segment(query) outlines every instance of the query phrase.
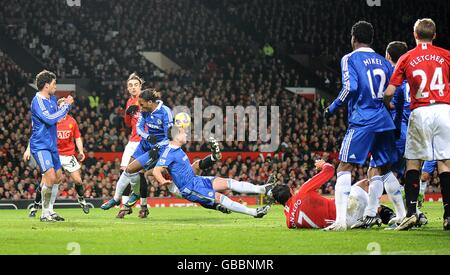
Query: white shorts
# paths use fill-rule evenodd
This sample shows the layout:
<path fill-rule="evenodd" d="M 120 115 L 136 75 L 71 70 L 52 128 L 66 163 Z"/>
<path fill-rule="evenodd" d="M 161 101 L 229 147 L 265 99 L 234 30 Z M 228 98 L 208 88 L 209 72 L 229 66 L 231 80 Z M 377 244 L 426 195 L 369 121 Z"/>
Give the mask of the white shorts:
<path fill-rule="evenodd" d="M 436 104 L 434 105 L 426 106 L 417 108 L 412 111 L 410 116 L 407 135 L 405 153 L 405 158 L 415 160 L 443 160 L 450 159 L 450 105 L 446 104 Z"/>
<path fill-rule="evenodd" d="M 68 172 L 71 173 L 81 169 L 81 167 L 75 156 L 64 156 L 60 155 L 60 161 L 63 169 Z"/>
<path fill-rule="evenodd" d="M 121 161 L 121 167 L 127 167 L 129 163 L 132 156 L 136 150 L 140 142 L 130 142 L 132 141 L 128 142 L 123 153 Z"/>
<path fill-rule="evenodd" d="M 360 187 L 356 185 L 352 185 L 351 189 L 348 202 L 347 213 L 347 227 L 349 228 L 353 225 L 360 219 L 363 217 L 365 208 L 367 207 L 369 199 L 368 193 Z"/>

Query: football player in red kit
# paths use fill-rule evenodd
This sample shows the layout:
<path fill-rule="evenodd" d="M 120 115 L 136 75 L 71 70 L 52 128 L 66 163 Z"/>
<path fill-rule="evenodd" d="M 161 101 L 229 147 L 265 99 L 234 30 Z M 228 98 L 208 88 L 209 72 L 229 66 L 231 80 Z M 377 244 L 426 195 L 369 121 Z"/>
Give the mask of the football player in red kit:
<path fill-rule="evenodd" d="M 299 190 L 295 193 L 293 189 L 287 185 L 282 184 L 275 186 L 272 190 L 273 198 L 284 206 L 284 211 L 288 228 L 324 228 L 336 219 L 336 209 L 334 199 L 325 197 L 319 194 L 316 190 L 319 188 L 333 177 L 335 172 L 334 166 L 322 160 L 318 160 L 315 165 L 320 172 L 301 186 Z M 347 226 L 350 227 L 358 221 L 363 215 L 368 202 L 368 182 L 365 178 L 352 186 L 349 198 L 347 221 Z M 385 206 L 381 206 L 378 211 L 384 223 L 387 224 L 395 215 L 393 211 Z"/>
<path fill-rule="evenodd" d="M 407 80 L 410 87 L 410 93 L 411 101 L 410 105 L 411 113 L 409 120 L 405 151 L 406 166 L 405 183 L 405 192 L 407 211 L 406 216 L 396 230 L 407 230 L 415 225 L 418 219 L 417 212 L 417 203 L 419 192 L 421 162 L 437 160 L 440 183 L 444 207 L 444 230 L 450 230 L 450 148 L 448 144 L 450 137 L 450 51 L 433 45 L 433 41 L 436 37 L 436 25 L 432 19 L 426 18 L 417 20 L 414 26 L 414 37 L 416 41 L 416 47 L 402 56 L 398 61 L 384 96 L 386 105 L 389 103 L 397 87 Z"/>

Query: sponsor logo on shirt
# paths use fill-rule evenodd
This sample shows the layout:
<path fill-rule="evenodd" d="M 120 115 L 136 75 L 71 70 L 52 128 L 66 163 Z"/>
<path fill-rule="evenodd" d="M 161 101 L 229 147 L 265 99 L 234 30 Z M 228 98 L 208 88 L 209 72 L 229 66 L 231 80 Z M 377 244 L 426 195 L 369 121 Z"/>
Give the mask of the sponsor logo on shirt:
<path fill-rule="evenodd" d="M 71 134 L 71 131 L 67 130 L 65 131 L 57 131 L 57 135 L 58 139 L 66 139 L 70 138 Z"/>

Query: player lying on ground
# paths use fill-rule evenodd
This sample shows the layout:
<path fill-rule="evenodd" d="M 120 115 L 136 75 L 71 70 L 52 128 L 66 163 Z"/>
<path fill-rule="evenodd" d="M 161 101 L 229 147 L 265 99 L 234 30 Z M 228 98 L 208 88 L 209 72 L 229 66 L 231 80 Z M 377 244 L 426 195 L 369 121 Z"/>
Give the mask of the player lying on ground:
<path fill-rule="evenodd" d="M 53 209 L 53 205 L 56 199 L 56 195 L 58 191 L 58 184 L 62 175 L 61 165 L 57 145 L 57 122 L 67 114 L 73 101 L 72 97 L 68 96 L 64 101 L 61 108 L 58 107 L 57 101 L 54 95 L 56 91 L 56 75 L 50 72 L 45 70 L 36 75 L 36 85 L 39 91 L 33 99 L 31 103 L 32 123 L 32 134 L 30 140 L 30 150 L 32 155 L 37 162 L 42 175 L 41 183 L 42 193 L 42 212 L 40 220 L 44 222 L 48 221 L 50 222 L 63 220 Z"/>
<path fill-rule="evenodd" d="M 250 193 L 271 195 L 271 190 L 274 184 L 274 176 L 269 177 L 267 184 L 259 186 L 251 183 L 216 177 L 196 176 L 192 167 L 186 154 L 181 148 L 187 141 L 187 136 L 184 128 L 180 128 L 173 126 L 170 131 L 169 136 L 170 142 L 161 155 L 153 171 L 153 175 L 160 185 L 169 185 L 173 182 L 164 178 L 163 172 L 166 168 L 184 199 L 185 198 L 190 201 L 200 203 L 211 207 L 215 205 L 219 204 L 233 212 L 236 212 L 252 216 L 256 218 L 261 218 L 267 214 L 270 208 L 270 205 L 253 209 L 232 200 L 220 192 L 230 190 L 242 193 Z"/>
<path fill-rule="evenodd" d="M 133 154 L 127 167 L 118 180 L 114 197 L 100 207 L 105 211 L 116 205 L 120 205 L 120 199 L 127 185 L 131 184 L 133 191 L 123 209 L 119 213 L 117 217 L 122 218 L 126 214 L 130 214 L 133 206 L 141 195 L 141 209 L 139 215 L 140 218 L 146 218 L 149 213 L 146 201 L 147 194 L 142 195 L 140 188 L 140 181 L 146 181 L 143 171 L 152 169 L 158 159 L 160 150 L 164 150 L 168 143 L 167 132 L 170 126 L 173 125 L 173 114 L 169 107 L 165 106 L 161 100 L 161 96 L 159 92 L 154 89 L 144 89 L 140 95 L 138 101 L 141 110 L 137 124 L 137 132 L 142 138 L 137 148 Z M 145 188 L 144 192 L 147 193 L 147 188 Z"/>
<path fill-rule="evenodd" d="M 323 160 L 319 160 L 314 164 L 320 173 L 316 175 L 301 186 L 299 190 L 295 193 L 293 189 L 285 184 L 276 185 L 272 190 L 273 199 L 284 206 L 284 211 L 288 228 L 324 228 L 336 219 L 336 208 L 334 199 L 325 197 L 319 194 L 317 190 L 334 176 L 335 171 L 334 167 Z M 347 218 L 346 223 L 349 228 L 362 218 L 369 200 L 368 193 L 369 184 L 367 178 L 358 182 L 351 187 L 347 212 Z M 381 205 L 377 211 L 381 218 L 383 223 L 387 224 L 396 217 L 394 213 L 389 207 Z"/>
<path fill-rule="evenodd" d="M 75 156 L 75 142 L 79 153 L 79 157 L 80 161 L 83 161 L 85 157 L 82 140 L 78 125 L 75 119 L 68 114 L 57 123 L 57 146 L 60 160 L 63 170 L 69 173 L 70 179 L 74 182 L 77 195 L 78 202 L 84 213 L 89 214 L 89 207 L 86 202 L 84 196 L 84 190 L 81 175 L 81 166 Z M 35 217 L 36 214 L 41 203 L 41 190 L 39 184 L 36 190 L 36 195 L 33 207 L 30 210 L 29 217 Z M 24 160 L 28 161 L 32 158 L 29 144 L 23 156 Z M 58 99 L 58 106 L 62 107 L 65 98 Z M 55 187 L 56 197 L 57 195 L 58 191 Z M 65 220 L 61 216 L 59 220 Z M 59 188 L 59 184 L 55 185 Z M 32 162 L 35 162 L 34 157 Z"/>

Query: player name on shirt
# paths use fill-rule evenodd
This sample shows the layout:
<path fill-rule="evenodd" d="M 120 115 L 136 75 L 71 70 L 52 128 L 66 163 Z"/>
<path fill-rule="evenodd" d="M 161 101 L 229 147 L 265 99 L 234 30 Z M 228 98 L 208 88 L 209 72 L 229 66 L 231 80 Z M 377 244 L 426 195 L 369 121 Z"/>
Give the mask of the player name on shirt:
<path fill-rule="evenodd" d="M 442 65 L 445 61 L 445 59 L 438 55 L 426 54 L 428 55 L 424 55 L 418 56 L 412 60 L 411 61 L 409 64 L 410 64 L 410 66 L 414 68 L 414 67 L 422 62 L 427 61 L 434 61 Z"/>
<path fill-rule="evenodd" d="M 297 227 L 296 224 L 295 215 L 297 211 L 298 208 L 301 204 L 302 203 L 300 199 L 293 204 L 293 208 L 291 213 L 290 211 L 290 216 L 289 220 L 291 225 L 291 228 L 295 228 Z M 289 212 L 289 207 L 287 207 L 287 212 Z M 286 210 L 286 207 L 285 208 Z"/>
<path fill-rule="evenodd" d="M 363 62 L 365 66 L 366 66 L 374 64 L 378 65 L 383 66 L 383 64 L 381 60 L 376 58 L 368 58 L 363 61 Z"/>

